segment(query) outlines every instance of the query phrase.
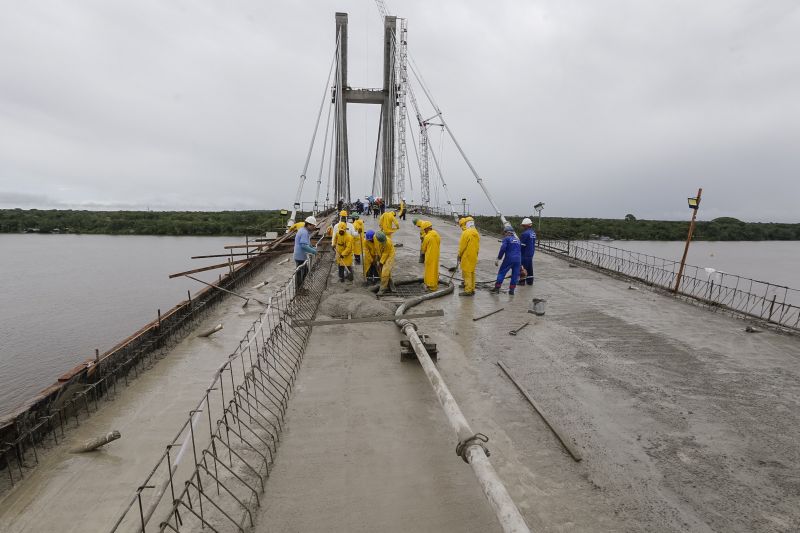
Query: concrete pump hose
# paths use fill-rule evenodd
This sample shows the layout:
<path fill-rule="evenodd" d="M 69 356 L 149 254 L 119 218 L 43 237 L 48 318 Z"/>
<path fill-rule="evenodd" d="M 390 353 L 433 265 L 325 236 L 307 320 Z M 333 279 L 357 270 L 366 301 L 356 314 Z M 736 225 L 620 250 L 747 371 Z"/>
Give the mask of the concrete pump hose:
<path fill-rule="evenodd" d="M 473 431 L 430 357 L 416 331 L 417 327 L 412 321 L 402 318 L 407 310 L 425 301 L 441 297 L 452 293 L 455 287 L 451 282 L 446 287 L 431 293 L 406 300 L 400 305 L 395 314 L 396 318 L 395 322 L 409 340 L 446 416 L 458 439 L 456 453 L 471 466 L 487 499 L 494 510 L 502 529 L 506 533 L 531 533 L 519 510 L 488 459 L 489 453 L 484 444 L 489 439 L 484 435 Z"/>

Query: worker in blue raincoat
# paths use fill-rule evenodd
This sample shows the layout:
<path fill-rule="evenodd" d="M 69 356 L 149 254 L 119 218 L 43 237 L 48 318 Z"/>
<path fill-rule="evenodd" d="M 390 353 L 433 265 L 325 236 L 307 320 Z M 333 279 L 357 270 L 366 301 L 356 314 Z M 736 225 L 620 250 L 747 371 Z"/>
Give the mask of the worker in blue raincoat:
<path fill-rule="evenodd" d="M 520 281 L 520 285 L 533 285 L 534 280 L 533 269 L 533 260 L 535 251 L 537 235 L 532 228 L 532 222 L 530 218 L 524 218 L 521 224 L 524 231 L 519 237 L 521 248 L 522 266 L 526 273 L 526 278 Z"/>
<path fill-rule="evenodd" d="M 521 264 L 521 246 L 519 238 L 515 234 L 513 228 L 509 225 L 504 226 L 504 237 L 495 265 L 500 266 L 494 288 L 490 292 L 496 294 L 500 292 L 500 289 L 507 273 L 511 270 L 511 277 L 509 290 L 509 294 L 513 296 L 518 281 Z M 502 258 L 502 264 L 499 263 Z"/>

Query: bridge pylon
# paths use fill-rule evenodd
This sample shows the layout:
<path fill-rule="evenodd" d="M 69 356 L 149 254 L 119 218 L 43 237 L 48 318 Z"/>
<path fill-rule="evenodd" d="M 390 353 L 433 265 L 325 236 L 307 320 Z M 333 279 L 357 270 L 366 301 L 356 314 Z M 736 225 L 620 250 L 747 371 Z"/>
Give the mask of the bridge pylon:
<path fill-rule="evenodd" d="M 381 106 L 381 119 L 379 131 L 379 147 L 381 170 L 380 190 L 372 190 L 373 194 L 383 197 L 387 203 L 396 202 L 396 158 L 395 133 L 398 84 L 396 77 L 396 34 L 397 18 L 393 16 L 384 16 L 384 54 L 383 85 L 381 89 L 371 88 L 353 88 L 348 85 L 347 74 L 348 44 L 348 14 L 337 12 L 335 16 L 336 23 L 337 63 L 334 81 L 333 100 L 335 107 L 336 134 L 335 139 L 335 174 L 334 187 L 336 200 L 343 198 L 345 202 L 351 202 L 351 196 L 347 126 L 347 104 L 372 104 Z"/>

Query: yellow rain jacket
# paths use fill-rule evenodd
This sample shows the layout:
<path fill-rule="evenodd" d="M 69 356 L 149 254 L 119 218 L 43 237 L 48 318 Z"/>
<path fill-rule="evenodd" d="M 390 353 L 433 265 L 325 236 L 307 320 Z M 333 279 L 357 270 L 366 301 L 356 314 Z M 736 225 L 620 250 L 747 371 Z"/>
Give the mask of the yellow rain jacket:
<path fill-rule="evenodd" d="M 287 233 L 295 232 L 299 230 L 301 228 L 305 226 L 305 221 L 301 221 L 296 223 L 288 228 Z"/>
<path fill-rule="evenodd" d="M 353 221 L 353 225 L 356 231 L 357 235 L 354 235 L 354 255 L 362 255 L 362 245 L 364 241 L 364 222 L 360 219 Z"/>
<path fill-rule="evenodd" d="M 430 223 L 429 221 L 423 220 L 419 219 L 421 220 L 417 220 L 416 225 L 416 226 L 420 228 L 420 241 L 422 242 L 424 239 L 425 234 L 424 232 L 424 228 L 426 223 Z"/>
<path fill-rule="evenodd" d="M 379 223 L 380 230 L 389 237 L 400 228 L 399 224 L 397 220 L 393 211 L 387 211 L 380 216 Z"/>
<path fill-rule="evenodd" d="M 435 230 L 431 229 L 425 235 L 422 245 L 422 251 L 425 255 L 424 266 L 424 284 L 431 290 L 437 290 L 439 279 L 439 265 L 440 245 L 441 241 L 440 236 Z M 422 227 L 428 228 L 433 225 L 429 222 Z"/>
<path fill-rule="evenodd" d="M 385 242 L 381 243 L 376 238 L 374 241 L 376 249 L 376 253 L 382 266 L 380 274 L 381 280 L 381 287 L 385 289 L 388 288 L 391 273 L 395 260 L 395 249 L 390 237 L 387 235 Z"/>
<path fill-rule="evenodd" d="M 364 239 L 362 251 L 363 251 L 363 260 L 364 272 L 367 272 L 372 265 L 376 262 L 378 258 L 378 254 L 375 241 L 371 242 Z"/>
<path fill-rule="evenodd" d="M 337 239 L 336 242 L 336 250 L 337 256 L 336 261 L 338 265 L 351 267 L 353 263 L 353 242 L 354 238 L 345 228 L 345 233 L 342 235 L 336 234 Z"/>
<path fill-rule="evenodd" d="M 465 292 L 472 293 L 475 291 L 475 272 L 478 258 L 480 243 L 480 236 L 477 230 L 473 226 L 467 228 L 463 231 L 459 242 L 458 257 L 460 258 L 462 271 L 464 280 Z"/>

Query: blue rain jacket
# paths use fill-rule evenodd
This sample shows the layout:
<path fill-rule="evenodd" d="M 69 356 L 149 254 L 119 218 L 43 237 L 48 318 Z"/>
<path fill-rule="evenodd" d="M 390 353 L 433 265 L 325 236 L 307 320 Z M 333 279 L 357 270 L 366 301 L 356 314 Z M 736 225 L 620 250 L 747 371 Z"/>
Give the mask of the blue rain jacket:
<path fill-rule="evenodd" d="M 534 256 L 536 243 L 536 232 L 532 229 L 528 229 L 522 233 L 519 238 L 521 244 L 522 250 L 522 258 L 531 258 Z"/>
<path fill-rule="evenodd" d="M 519 239 L 515 234 L 504 238 L 497 258 L 498 260 L 503 259 L 503 265 L 512 262 L 521 262 L 521 244 Z"/>

